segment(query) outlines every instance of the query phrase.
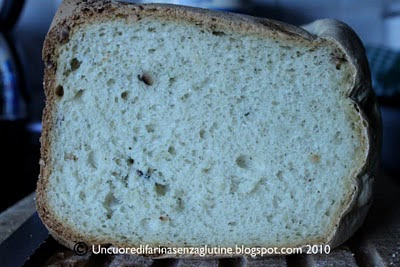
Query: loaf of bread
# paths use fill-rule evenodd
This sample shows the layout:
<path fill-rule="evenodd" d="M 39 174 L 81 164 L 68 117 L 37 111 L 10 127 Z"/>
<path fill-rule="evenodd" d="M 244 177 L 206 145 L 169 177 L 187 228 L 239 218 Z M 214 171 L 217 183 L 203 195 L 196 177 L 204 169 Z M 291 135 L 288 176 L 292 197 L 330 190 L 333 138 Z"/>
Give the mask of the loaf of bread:
<path fill-rule="evenodd" d="M 361 42 L 349 27 L 339 21 L 321 20 L 301 28 L 272 20 L 173 5 L 138 5 L 104 1 L 82 1 L 68 0 L 63 2 L 54 20 L 44 45 L 46 107 L 43 118 L 41 173 L 37 191 L 37 207 L 41 218 L 52 234 L 63 244 L 72 248 L 77 241 L 90 245 L 137 246 L 142 245 L 175 247 L 194 246 L 301 247 L 314 244 L 328 244 L 334 247 L 348 239 L 361 224 L 371 203 L 371 188 L 378 159 L 380 142 L 380 117 L 372 90 L 369 69 Z"/>

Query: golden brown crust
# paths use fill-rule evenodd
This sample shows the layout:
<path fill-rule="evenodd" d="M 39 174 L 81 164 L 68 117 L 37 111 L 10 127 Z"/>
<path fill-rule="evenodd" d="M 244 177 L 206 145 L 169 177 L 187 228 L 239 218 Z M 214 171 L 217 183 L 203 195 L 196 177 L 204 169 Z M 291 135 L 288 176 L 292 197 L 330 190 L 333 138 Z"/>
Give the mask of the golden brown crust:
<path fill-rule="evenodd" d="M 348 27 L 342 26 L 331 30 L 332 22 L 317 26 L 309 26 L 319 38 L 300 28 L 276 21 L 247 16 L 172 5 L 138 5 L 118 3 L 109 1 L 91 1 L 65 0 L 62 4 L 55 17 L 46 38 L 43 50 L 43 58 L 46 66 L 45 70 L 44 85 L 46 97 L 46 105 L 43 116 L 43 125 L 41 155 L 41 166 L 40 177 L 37 188 L 37 209 L 40 216 L 52 235 L 61 243 L 71 249 L 76 242 L 84 241 L 88 244 L 102 244 L 111 243 L 115 246 L 132 246 L 114 241 L 98 240 L 81 235 L 61 222 L 47 204 L 46 195 L 47 186 L 52 168 L 50 159 L 51 135 L 54 120 L 55 106 L 55 76 L 57 68 L 57 48 L 68 40 L 70 34 L 77 25 L 94 22 L 103 19 L 118 17 L 135 21 L 139 20 L 143 17 L 154 17 L 166 19 L 184 21 L 220 31 L 225 30 L 248 34 L 256 34 L 279 38 L 298 43 L 304 42 L 317 45 L 327 39 L 331 39 L 341 47 L 356 70 L 354 87 L 350 95 L 357 105 L 362 117 L 368 124 L 365 128 L 368 136 L 368 161 L 358 173 L 355 178 L 357 185 L 345 211 L 333 225 L 332 235 L 323 240 L 310 240 L 309 243 L 316 244 L 324 243 L 336 246 L 348 238 L 360 225 L 368 208 L 370 197 L 370 187 L 373 179 L 371 179 L 377 158 L 380 141 L 380 121 L 376 107 L 376 103 L 372 91 L 368 65 L 363 51 L 353 54 L 354 47 L 357 51 L 361 47 L 354 34 Z M 298 244 L 287 244 L 293 247 L 301 246 Z M 180 255 L 184 258 L 191 255 Z"/>
<path fill-rule="evenodd" d="M 361 225 L 364 220 L 372 201 L 372 187 L 378 166 L 382 140 L 382 128 L 380 115 L 375 95 L 372 89 L 371 77 L 368 62 L 365 54 L 365 50 L 360 40 L 354 31 L 348 26 L 340 21 L 329 19 L 319 20 L 304 26 L 305 29 L 321 38 L 333 40 L 345 52 L 347 59 L 355 70 L 353 87 L 350 90 L 348 95 L 357 107 L 356 107 L 362 122 L 362 129 L 367 139 L 365 143 L 367 147 L 367 152 L 366 159 L 360 168 L 356 171 L 354 176 L 355 188 L 354 193 L 346 208 L 341 215 L 337 227 L 329 239 L 332 246 L 336 246 L 347 240 Z"/>

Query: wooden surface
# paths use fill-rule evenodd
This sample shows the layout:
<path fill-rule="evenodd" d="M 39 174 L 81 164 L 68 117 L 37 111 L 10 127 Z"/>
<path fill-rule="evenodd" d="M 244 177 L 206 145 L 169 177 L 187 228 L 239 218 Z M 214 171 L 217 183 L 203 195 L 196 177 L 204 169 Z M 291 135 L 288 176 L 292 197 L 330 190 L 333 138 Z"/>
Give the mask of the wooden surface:
<path fill-rule="evenodd" d="M 287 266 L 287 262 L 285 257 L 283 256 L 274 256 L 276 257 L 262 258 L 245 258 L 240 266 L 255 267 L 263 267 L 267 266 L 274 267 Z"/>
<path fill-rule="evenodd" d="M 374 189 L 375 190 L 374 201 L 363 226 L 351 242 L 357 259 L 360 265 L 368 267 L 379 266 L 400 266 L 400 177 L 390 179 L 386 176 L 382 176 L 377 179 Z"/>
<path fill-rule="evenodd" d="M 203 260 L 199 259 L 201 260 L 180 260 L 176 262 L 176 266 L 179 267 L 189 267 L 193 266 L 202 267 L 218 267 L 219 262 L 220 261 L 211 259 L 212 260 Z"/>
<path fill-rule="evenodd" d="M 14 205 L 8 209 L 0 213 L 0 243 L 1 243 L 20 226 L 36 211 L 35 206 L 34 198 L 35 194 L 32 193 L 18 202 Z"/>
<path fill-rule="evenodd" d="M 119 266 L 144 267 L 170 266 L 175 267 L 222 267 L 226 266 L 249 267 L 260 267 L 264 266 L 281 267 L 289 266 L 320 267 L 349 267 L 364 266 L 369 267 L 400 266 L 400 178 L 391 178 L 386 175 L 381 175 L 376 180 L 374 190 L 374 201 L 363 226 L 352 238 L 340 247 L 333 250 L 328 254 L 279 256 L 264 258 L 258 258 L 244 257 L 219 259 L 173 259 L 153 260 L 148 258 L 129 255 L 93 255 L 89 253 L 84 256 L 78 256 L 66 248 L 62 248 L 47 260 L 46 266 L 92 266 L 115 267 Z M 0 241 L 2 241 L 23 223 L 35 211 L 34 202 L 34 195 L 32 194 L 19 202 L 13 207 L 0 214 Z"/>
<path fill-rule="evenodd" d="M 331 253 L 327 254 L 307 255 L 305 256 L 305 260 L 306 266 L 325 267 L 333 267 L 337 266 L 350 267 L 354 267 L 358 266 L 352 252 L 346 247 L 345 246 L 341 246 L 341 247 L 334 250 Z"/>

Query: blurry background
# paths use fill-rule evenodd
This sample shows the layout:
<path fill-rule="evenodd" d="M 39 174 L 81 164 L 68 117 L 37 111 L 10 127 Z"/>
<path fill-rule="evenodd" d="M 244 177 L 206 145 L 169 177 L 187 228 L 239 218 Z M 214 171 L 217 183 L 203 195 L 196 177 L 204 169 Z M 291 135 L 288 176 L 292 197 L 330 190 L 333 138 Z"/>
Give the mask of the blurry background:
<path fill-rule="evenodd" d="M 41 58 L 41 52 L 43 41 L 56 10 L 61 0 L 0 0 L 0 27 L 1 31 L 0 46 L 0 153 L 0 175 L 1 179 L 0 196 L 0 211 L 34 190 L 39 170 L 39 149 L 40 123 L 44 100 L 42 81 L 44 67 Z M 173 0 L 171 1 L 128 1 L 132 2 L 163 2 L 192 5 L 201 7 L 227 10 L 271 18 L 299 25 L 321 18 L 336 18 L 349 24 L 359 35 L 367 49 L 373 76 L 375 89 L 380 101 L 384 124 L 383 168 L 397 177 L 400 173 L 398 163 L 400 152 L 400 96 L 400 1 L 358 0 L 211 0 Z"/>

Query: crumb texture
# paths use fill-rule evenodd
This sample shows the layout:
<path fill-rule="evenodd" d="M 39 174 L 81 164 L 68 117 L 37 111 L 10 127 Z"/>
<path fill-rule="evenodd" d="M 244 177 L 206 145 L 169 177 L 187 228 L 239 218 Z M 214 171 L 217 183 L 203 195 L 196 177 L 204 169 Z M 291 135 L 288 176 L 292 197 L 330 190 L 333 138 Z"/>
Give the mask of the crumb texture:
<path fill-rule="evenodd" d="M 48 186 L 47 197 L 58 218 L 80 233 L 105 240 L 119 240 L 127 244 L 196 245 L 217 245 L 232 246 L 236 244 L 270 246 L 300 243 L 325 237 L 336 221 L 353 189 L 350 173 L 362 159 L 364 151 L 358 116 L 345 92 L 351 87 L 353 70 L 332 43 L 293 42 L 280 37 L 273 38 L 211 30 L 193 25 L 145 18 L 133 24 L 121 19 L 79 26 L 71 35 L 69 42 L 59 47 L 55 91 L 56 100 L 51 152 L 52 170 Z"/>

